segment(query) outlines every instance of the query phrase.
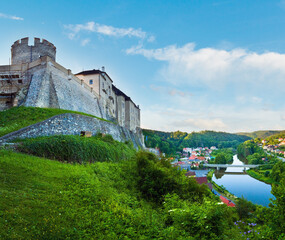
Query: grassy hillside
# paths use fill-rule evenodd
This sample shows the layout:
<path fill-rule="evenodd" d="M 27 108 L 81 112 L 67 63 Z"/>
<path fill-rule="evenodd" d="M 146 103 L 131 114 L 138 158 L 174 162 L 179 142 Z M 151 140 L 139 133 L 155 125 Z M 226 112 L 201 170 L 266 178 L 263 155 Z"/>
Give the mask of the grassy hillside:
<path fill-rule="evenodd" d="M 262 131 L 246 132 L 241 132 L 236 134 L 240 135 L 247 136 L 251 138 L 259 138 L 263 139 L 273 135 L 278 134 L 284 132 L 285 132 L 285 131 L 279 130 L 264 130 Z"/>
<path fill-rule="evenodd" d="M 201 188 L 192 180 L 186 178 L 183 173 L 171 168 L 162 165 L 152 155 L 141 153 L 132 160 L 115 163 L 107 162 L 99 162 L 85 165 L 67 164 L 4 150 L 0 150 L 0 239 L 237 239 L 238 230 L 233 223 L 233 209 L 217 204 L 216 200 L 201 201 L 198 193 Z M 162 203 L 153 200 L 152 190 L 164 198 Z M 145 164 L 144 172 L 138 171 L 138 164 Z M 182 191 L 187 185 L 190 190 Z M 171 192 L 180 188 L 179 192 Z M 148 185 L 143 186 L 140 181 Z M 160 178 L 155 177 L 158 173 Z"/>
<path fill-rule="evenodd" d="M 163 153 L 164 152 L 168 154 L 175 153 L 176 151 L 180 151 L 185 147 L 208 147 L 215 146 L 221 148 L 227 148 L 231 147 L 235 148 L 241 143 L 249 139 L 250 137 L 233 134 L 223 132 L 205 131 L 188 133 L 179 131 L 175 132 L 166 132 L 151 130 L 144 129 L 143 133 L 145 136 L 145 143 L 147 147 L 159 147 Z"/>
<path fill-rule="evenodd" d="M 283 196 L 285 183 L 273 188 L 276 198 L 275 204 L 268 209 L 261 207 L 248 208 L 246 201 L 237 202 L 236 208 L 230 208 L 221 204 L 205 185 L 198 185 L 194 179 L 185 177 L 184 172 L 174 167 L 165 159 L 158 159 L 155 155 L 145 152 L 134 153 L 129 145 L 119 145 L 108 136 L 88 139 L 63 137 L 42 138 L 25 140 L 19 148 L 30 153 L 45 154 L 54 160 L 18 153 L 0 148 L 0 239 L 182 239 L 215 239 L 277 239 L 276 236 L 284 236 L 284 218 L 280 213 L 284 205 Z M 66 159 L 70 164 L 60 162 Z M 84 164 L 73 163 L 82 161 Z"/>
<path fill-rule="evenodd" d="M 72 111 L 59 109 L 40 108 L 26 107 L 15 107 L 5 111 L 0 111 L 0 137 L 12 132 L 36 123 L 47 119 L 56 115 L 57 115 L 65 113 L 74 113 L 93 117 L 98 118 L 95 116 L 79 112 Z M 103 120 L 105 119 L 100 119 Z"/>

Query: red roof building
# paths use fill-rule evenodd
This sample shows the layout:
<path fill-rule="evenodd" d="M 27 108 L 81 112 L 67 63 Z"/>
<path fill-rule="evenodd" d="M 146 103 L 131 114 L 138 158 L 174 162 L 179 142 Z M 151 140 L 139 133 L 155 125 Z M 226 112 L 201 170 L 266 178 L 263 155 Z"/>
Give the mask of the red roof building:
<path fill-rule="evenodd" d="M 225 203 L 227 206 L 231 207 L 235 207 L 235 204 L 226 198 L 221 195 L 220 198 L 224 204 Z"/>
<path fill-rule="evenodd" d="M 195 180 L 196 180 L 198 184 L 207 184 L 208 180 L 207 181 L 207 177 L 196 177 Z"/>

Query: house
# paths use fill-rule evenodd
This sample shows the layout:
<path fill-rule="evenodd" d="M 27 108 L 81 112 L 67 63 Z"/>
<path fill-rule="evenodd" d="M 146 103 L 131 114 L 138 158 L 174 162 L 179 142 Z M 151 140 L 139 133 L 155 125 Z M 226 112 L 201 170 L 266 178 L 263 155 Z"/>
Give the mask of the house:
<path fill-rule="evenodd" d="M 187 159 L 191 161 L 196 160 L 197 157 L 194 155 L 191 156 Z"/>

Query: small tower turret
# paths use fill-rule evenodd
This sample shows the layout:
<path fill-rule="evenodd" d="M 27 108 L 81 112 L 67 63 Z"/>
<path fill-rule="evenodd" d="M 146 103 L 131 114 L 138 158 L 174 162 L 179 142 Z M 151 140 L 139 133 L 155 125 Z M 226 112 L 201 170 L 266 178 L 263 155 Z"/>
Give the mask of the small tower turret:
<path fill-rule="evenodd" d="M 28 44 L 29 40 L 28 36 L 27 38 L 22 38 L 21 40 L 17 40 L 11 47 L 11 52 L 12 64 L 15 64 L 28 63 L 36 60 L 40 57 L 44 56 L 48 56 L 52 58 L 55 62 L 56 54 L 56 48 L 53 44 L 48 41 L 44 39 L 41 42 L 40 38 L 34 38 L 34 45 L 29 46 Z"/>

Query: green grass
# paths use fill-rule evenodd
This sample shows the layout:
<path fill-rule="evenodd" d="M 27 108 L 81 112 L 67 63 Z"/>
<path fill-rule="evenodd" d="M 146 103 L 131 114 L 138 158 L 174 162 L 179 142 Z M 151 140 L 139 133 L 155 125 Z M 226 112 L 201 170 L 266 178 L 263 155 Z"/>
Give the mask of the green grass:
<path fill-rule="evenodd" d="M 138 228 L 143 236 L 145 227 L 151 229 L 152 219 L 146 216 L 154 212 L 146 203 L 142 210 L 142 203 L 137 201 L 133 192 L 132 175 L 126 173 L 133 170 L 124 162 L 120 163 L 98 163 L 90 165 L 73 165 L 3 150 L 0 150 L 0 239 L 121 239 L 135 238 L 135 233 L 131 228 Z M 153 221 L 160 225 L 161 219 L 156 219 L 155 212 Z M 138 218 L 144 218 L 142 223 Z"/>
<path fill-rule="evenodd" d="M 271 170 L 260 170 L 256 171 L 252 169 L 250 169 L 246 171 L 248 175 L 249 175 L 254 178 L 268 184 L 277 184 L 279 183 L 275 181 L 269 177 L 265 177 L 264 174 L 265 171 L 270 171 L 271 173 Z"/>
<path fill-rule="evenodd" d="M 47 119 L 56 115 L 62 114 L 65 113 L 73 113 L 87 116 L 94 117 L 101 120 L 107 121 L 107 120 L 88 114 L 83 113 L 74 111 L 59 109 L 40 108 L 28 107 L 15 107 L 8 110 L 0 112 L 0 137 L 12 132 L 16 131 L 20 129 L 36 123 Z"/>
<path fill-rule="evenodd" d="M 200 203 L 180 199 L 177 195 L 167 195 L 163 206 L 159 206 L 142 198 L 138 186 L 138 174 L 135 157 L 128 161 L 112 162 L 98 162 L 90 164 L 69 164 L 5 150 L 0 150 L 0 239 L 184 239 L 237 239 L 238 230 L 234 228 L 231 214 L 233 210 L 210 200 Z"/>
<path fill-rule="evenodd" d="M 107 161 L 112 162 L 117 162 L 123 159 L 129 160 L 135 155 L 136 151 L 131 144 L 127 144 L 119 142 L 114 140 L 111 135 L 107 135 L 103 136 L 99 134 L 93 137 L 87 138 L 76 136 L 62 135 L 56 136 L 42 137 L 30 139 L 26 139 L 19 143 L 17 150 L 26 153 L 38 156 L 70 163 L 80 163 L 103 162 Z"/>

